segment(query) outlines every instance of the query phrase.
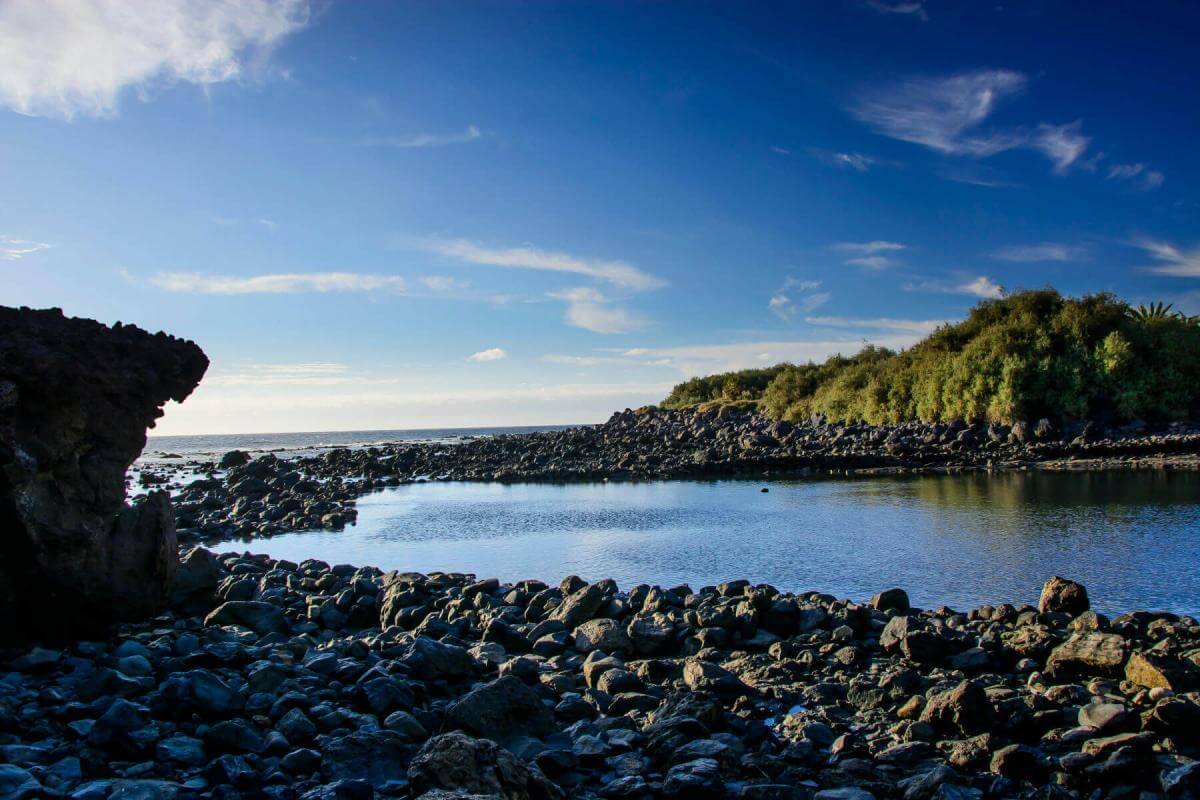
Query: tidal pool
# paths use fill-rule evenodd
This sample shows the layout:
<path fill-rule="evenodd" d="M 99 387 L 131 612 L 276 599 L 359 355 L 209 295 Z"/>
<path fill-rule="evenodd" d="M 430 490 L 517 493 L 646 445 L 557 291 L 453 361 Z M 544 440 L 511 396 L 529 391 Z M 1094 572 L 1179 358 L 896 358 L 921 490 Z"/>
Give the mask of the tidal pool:
<path fill-rule="evenodd" d="M 420 483 L 387 490 L 360 498 L 358 523 L 342 532 L 303 532 L 252 541 L 249 549 L 296 561 L 307 558 L 412 571 L 456 571 L 509 580 L 536 578 L 555 583 L 572 573 L 590 580 L 612 576 L 624 589 L 639 583 L 701 586 L 741 577 L 789 591 L 816 590 L 862 601 L 890 585 L 905 587 L 916 606 L 966 609 L 987 603 L 1036 603 L 1041 584 L 1054 573 L 1085 583 L 1096 609 L 1110 614 L 1137 609 L 1200 613 L 1200 475 L 1181 472 L 1030 473 L 943 477 L 881 478 L 788 482 L 694 481 L 568 484 Z"/>

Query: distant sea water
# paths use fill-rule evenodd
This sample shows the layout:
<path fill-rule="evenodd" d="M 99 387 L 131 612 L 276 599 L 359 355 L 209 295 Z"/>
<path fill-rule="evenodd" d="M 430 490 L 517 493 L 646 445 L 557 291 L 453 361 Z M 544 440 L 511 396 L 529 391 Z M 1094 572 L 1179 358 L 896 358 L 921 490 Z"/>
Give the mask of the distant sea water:
<path fill-rule="evenodd" d="M 318 432 L 264 433 L 172 436 L 150 436 L 139 462 L 145 465 L 178 463 L 182 461 L 216 460 L 230 450 L 243 450 L 255 456 L 269 452 L 289 458 L 313 455 L 337 448 L 360 448 L 405 442 L 438 442 L 455 443 L 471 438 L 507 434 L 518 434 L 561 430 L 578 426 L 560 425 L 556 426 L 530 426 L 412 429 Z"/>

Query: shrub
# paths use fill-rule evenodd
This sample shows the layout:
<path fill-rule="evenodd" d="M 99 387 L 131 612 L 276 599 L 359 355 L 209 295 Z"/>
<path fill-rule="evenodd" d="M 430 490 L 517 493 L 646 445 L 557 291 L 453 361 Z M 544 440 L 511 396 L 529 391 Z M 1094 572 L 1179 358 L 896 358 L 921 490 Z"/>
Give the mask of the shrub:
<path fill-rule="evenodd" d="M 831 420 L 877 424 L 917 419 L 1009 422 L 1046 416 L 1063 422 L 1086 418 L 1164 420 L 1196 418 L 1200 411 L 1200 324 L 1158 305 L 1155 313 L 1131 308 L 1109 293 L 1067 299 L 1051 289 L 1021 292 L 978 304 L 961 323 L 943 326 L 907 350 L 897 353 L 870 345 L 852 357 L 835 356 L 820 364 L 781 364 L 774 367 L 695 378 L 676 386 L 663 405 L 677 408 L 704 402 L 759 402 L 760 410 L 775 418 L 797 421 L 819 412 Z"/>

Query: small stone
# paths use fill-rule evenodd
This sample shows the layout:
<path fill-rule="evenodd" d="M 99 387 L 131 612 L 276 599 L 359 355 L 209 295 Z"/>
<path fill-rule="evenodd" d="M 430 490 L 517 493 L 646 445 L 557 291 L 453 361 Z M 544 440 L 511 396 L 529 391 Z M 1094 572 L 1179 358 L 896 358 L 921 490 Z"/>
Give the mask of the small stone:
<path fill-rule="evenodd" d="M 1041 752 L 1034 748 L 1023 744 L 1013 744 L 997 750 L 993 755 L 990 766 L 992 772 L 1014 780 L 1023 780 L 1032 781 L 1041 776 L 1044 771 L 1043 758 Z"/>
<path fill-rule="evenodd" d="M 1095 702 L 1082 707 L 1078 714 L 1078 723 L 1082 726 L 1092 728 L 1101 732 L 1108 732 L 1122 728 L 1132 717 L 1123 704 L 1116 703 Z"/>

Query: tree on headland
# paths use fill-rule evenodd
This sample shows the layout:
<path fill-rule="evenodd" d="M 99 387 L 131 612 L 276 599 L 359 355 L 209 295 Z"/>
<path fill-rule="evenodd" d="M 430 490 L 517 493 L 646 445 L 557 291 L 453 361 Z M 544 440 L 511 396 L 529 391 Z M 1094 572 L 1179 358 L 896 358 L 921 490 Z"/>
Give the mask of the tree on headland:
<path fill-rule="evenodd" d="M 1009 422 L 1046 417 L 1060 421 L 1099 419 L 1107 421 L 1200 419 L 1200 324 L 1161 303 L 1133 308 L 1108 292 L 1070 299 L 1051 289 L 1018 292 L 977 304 L 962 322 L 944 325 L 908 349 L 896 352 L 870 345 L 851 357 L 836 355 L 821 363 L 789 364 L 697 378 L 678 384 L 662 404 L 669 409 L 736 400 L 742 405 L 752 403 L 771 417 L 797 422 L 818 413 L 833 421 L 879 424 L 913 420 Z"/>

